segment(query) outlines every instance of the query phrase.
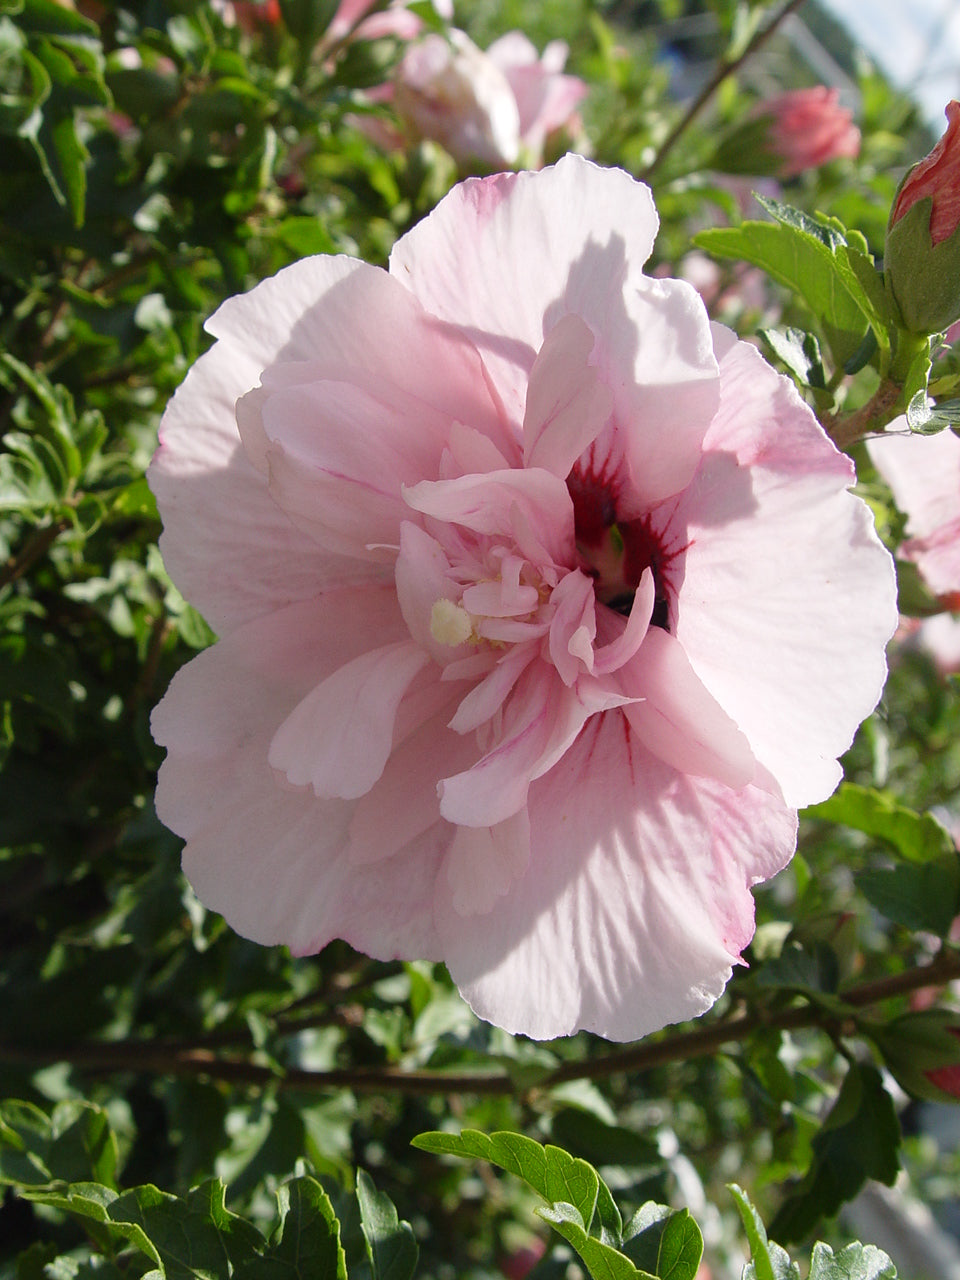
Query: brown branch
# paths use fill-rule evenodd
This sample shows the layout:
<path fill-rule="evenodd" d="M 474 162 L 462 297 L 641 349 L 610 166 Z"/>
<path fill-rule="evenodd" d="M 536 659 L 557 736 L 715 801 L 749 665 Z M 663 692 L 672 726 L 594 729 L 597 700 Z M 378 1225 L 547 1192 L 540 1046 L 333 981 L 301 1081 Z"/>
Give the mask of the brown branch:
<path fill-rule="evenodd" d="M 203 1077 L 224 1082 L 258 1086 L 272 1084 L 314 1092 L 345 1088 L 364 1093 L 511 1095 L 525 1091 L 507 1071 L 450 1071 L 409 1070 L 399 1067 L 347 1067 L 322 1071 L 277 1068 L 241 1057 L 224 1057 L 191 1043 L 167 1041 L 120 1040 L 76 1044 L 59 1047 L 0 1045 L 0 1062 L 33 1067 L 66 1061 L 79 1070 L 100 1074 L 129 1071 L 171 1076 Z M 832 1033 L 852 1034 L 856 1024 L 842 1012 L 810 1000 L 775 1012 L 736 1013 L 723 1020 L 579 1062 L 570 1062 L 544 1074 L 531 1088 L 544 1089 L 570 1080 L 603 1078 L 703 1056 L 730 1044 L 745 1041 L 754 1031 L 820 1027 Z M 960 951 L 944 950 L 931 962 L 882 979 L 848 988 L 833 999 L 852 1008 L 862 1008 L 960 977 Z"/>
<path fill-rule="evenodd" d="M 757 31 L 737 58 L 729 61 L 722 58 L 713 76 L 697 96 L 660 146 L 653 160 L 639 176 L 647 180 L 660 168 L 665 158 L 675 147 L 688 128 L 725 79 L 732 75 L 755 53 L 767 42 L 782 23 L 790 14 L 801 6 L 804 0 L 786 0 L 763 29 Z"/>
<path fill-rule="evenodd" d="M 44 556 L 59 536 L 71 526 L 71 521 L 64 516 L 49 524 L 38 528 L 24 543 L 18 554 L 11 556 L 0 568 L 0 588 L 7 586 L 21 577 L 39 560 Z"/>
<path fill-rule="evenodd" d="M 822 425 L 838 448 L 847 449 L 868 434 L 880 431 L 892 420 L 892 412 L 901 406 L 903 387 L 890 380 L 884 380 L 871 398 L 859 409 L 847 415 L 826 415 L 822 420 Z"/>

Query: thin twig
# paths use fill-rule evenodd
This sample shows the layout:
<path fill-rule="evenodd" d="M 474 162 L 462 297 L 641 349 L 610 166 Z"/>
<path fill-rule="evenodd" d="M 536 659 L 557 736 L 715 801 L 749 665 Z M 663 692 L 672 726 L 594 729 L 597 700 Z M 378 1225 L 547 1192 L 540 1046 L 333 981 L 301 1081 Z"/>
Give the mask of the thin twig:
<path fill-rule="evenodd" d="M 40 527 L 26 540 L 18 553 L 10 557 L 0 568 L 0 588 L 7 586 L 21 577 L 32 567 L 34 563 L 43 557 L 60 535 L 71 526 L 71 521 L 64 516 L 50 524 Z"/>
<path fill-rule="evenodd" d="M 902 403 L 903 387 L 890 380 L 884 380 L 871 398 L 859 409 L 849 414 L 827 415 L 822 421 L 824 428 L 838 448 L 847 449 L 865 436 L 884 428 L 891 419 L 891 413 Z"/>
<path fill-rule="evenodd" d="M 199 1077 L 254 1086 L 273 1084 L 312 1092 L 346 1088 L 363 1093 L 399 1093 L 411 1095 L 514 1095 L 533 1088 L 544 1089 L 570 1080 L 603 1078 L 703 1056 L 745 1039 L 759 1029 L 785 1030 L 819 1026 L 832 1032 L 852 1033 L 856 1025 L 845 1020 L 842 1010 L 835 1012 L 811 1001 L 774 1012 L 737 1013 L 712 1025 L 699 1027 L 583 1061 L 566 1063 L 548 1072 L 524 1090 L 510 1073 L 497 1070 L 452 1071 L 408 1070 L 401 1067 L 349 1067 L 326 1070 L 285 1069 L 242 1058 L 218 1056 L 209 1049 L 184 1042 L 133 1040 L 87 1042 L 62 1047 L 0 1045 L 0 1062 L 33 1067 L 66 1061 L 78 1070 L 100 1074 L 129 1071 L 181 1077 Z M 853 1008 L 862 1008 L 960 977 L 960 952 L 945 949 L 930 963 L 840 992 L 836 1000 Z"/>
<path fill-rule="evenodd" d="M 733 74 L 755 53 L 766 43 L 785 19 L 803 4 L 805 0 L 787 0 L 763 29 L 757 31 L 737 58 L 729 61 L 722 58 L 713 76 L 694 100 L 660 146 L 653 160 L 639 176 L 648 180 L 661 166 L 665 158 L 674 148 L 693 121 L 726 78 Z"/>

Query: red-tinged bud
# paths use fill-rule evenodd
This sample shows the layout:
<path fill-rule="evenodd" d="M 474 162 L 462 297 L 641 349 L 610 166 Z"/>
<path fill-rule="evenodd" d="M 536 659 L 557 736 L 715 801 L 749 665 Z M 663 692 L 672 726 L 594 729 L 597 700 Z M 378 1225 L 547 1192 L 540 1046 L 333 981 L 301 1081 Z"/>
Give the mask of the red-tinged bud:
<path fill-rule="evenodd" d="M 952 101 L 946 109 L 948 123 L 946 132 L 928 156 L 910 169 L 897 190 L 887 229 L 885 255 L 885 276 L 907 330 L 925 334 L 945 331 L 960 315 L 960 102 Z"/>
<path fill-rule="evenodd" d="M 545 1252 L 545 1245 L 542 1240 L 534 1239 L 530 1244 L 514 1249 L 500 1260 L 500 1270 L 507 1280 L 523 1280 L 542 1258 Z"/>
<path fill-rule="evenodd" d="M 932 1009 L 905 1014 L 874 1033 L 874 1038 L 888 1068 L 901 1086 L 913 1096 L 935 1101 L 960 1101 L 960 1014 L 953 1010 Z"/>

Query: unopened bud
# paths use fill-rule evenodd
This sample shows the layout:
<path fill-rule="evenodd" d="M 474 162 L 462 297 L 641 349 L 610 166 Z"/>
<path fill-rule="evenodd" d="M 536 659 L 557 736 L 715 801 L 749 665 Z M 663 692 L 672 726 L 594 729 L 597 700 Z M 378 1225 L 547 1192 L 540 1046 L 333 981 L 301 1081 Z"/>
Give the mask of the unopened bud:
<path fill-rule="evenodd" d="M 908 171 L 895 197 L 887 229 L 884 264 L 886 280 L 896 302 L 905 327 L 912 332 L 926 334 L 945 331 L 960 315 L 960 104 L 954 100 L 947 107 L 948 128 L 931 153 Z"/>
<path fill-rule="evenodd" d="M 903 1088 L 913 1096 L 935 1101 L 960 1100 L 960 1014 L 951 1010 L 934 1009 L 902 1015 L 875 1033 L 875 1040 L 890 1071 Z"/>

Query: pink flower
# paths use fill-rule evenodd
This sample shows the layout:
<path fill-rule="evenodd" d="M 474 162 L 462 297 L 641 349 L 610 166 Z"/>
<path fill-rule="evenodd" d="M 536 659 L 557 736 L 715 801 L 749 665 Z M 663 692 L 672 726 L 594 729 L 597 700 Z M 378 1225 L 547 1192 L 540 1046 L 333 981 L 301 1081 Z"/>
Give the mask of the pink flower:
<path fill-rule="evenodd" d="M 562 41 L 551 41 L 540 56 L 530 40 L 521 31 L 512 31 L 499 38 L 487 50 L 487 57 L 502 71 L 510 86 L 518 107 L 522 159 L 525 165 L 538 168 L 543 163 L 545 147 L 551 137 L 562 132 L 575 136 L 583 129 L 576 109 L 589 91 L 583 79 L 563 73 L 569 47 Z"/>
<path fill-rule="evenodd" d="M 324 45 L 331 45 L 347 39 L 361 39 L 372 40 L 390 37 L 402 40 L 410 40 L 420 34 L 423 24 L 419 16 L 405 8 L 409 0 L 393 0 L 383 8 L 370 12 L 376 6 L 376 0 L 341 0 L 325 34 Z M 433 7 L 440 16 L 448 21 L 453 17 L 452 0 L 433 0 Z"/>
<path fill-rule="evenodd" d="M 441 144 L 458 162 L 468 165 L 478 162 L 493 169 L 516 164 L 520 151 L 520 120 L 517 102 L 506 76 L 463 32 L 452 28 L 445 37 L 433 32 L 407 47 L 398 67 L 392 87 L 393 104 L 408 132 L 418 139 L 431 139 Z"/>
<path fill-rule="evenodd" d="M 839 105 L 839 91 L 822 86 L 787 91 L 760 104 L 756 113 L 758 118 L 769 117 L 771 124 L 766 145 L 783 161 L 778 175 L 786 179 L 840 157 L 857 157 L 860 147 L 860 132 L 852 122 L 852 114 Z"/>
<path fill-rule="evenodd" d="M 939 596 L 960 592 L 960 439 L 948 430 L 929 436 L 908 433 L 905 417 L 889 425 L 886 435 L 866 442 L 872 462 L 890 487 L 897 505 L 907 518 L 906 532 L 909 536 L 899 549 L 900 556 L 914 563 L 933 593 Z"/>
<path fill-rule="evenodd" d="M 717 998 L 754 929 L 750 886 L 780 870 L 794 852 L 796 807 L 827 797 L 842 774 L 836 758 L 878 698 L 885 674 L 883 647 L 897 620 L 892 566 L 863 503 L 847 490 L 855 476 L 789 383 L 728 330 L 712 329 L 692 287 L 643 275 L 658 226 L 650 192 L 627 175 L 572 155 L 540 171 L 463 182 L 395 246 L 388 272 L 345 257 L 310 257 L 223 305 L 208 326 L 217 338 L 168 406 L 150 478 L 165 524 L 162 547 L 171 576 L 222 637 L 179 672 L 153 718 L 154 735 L 168 749 L 156 800 L 162 820 L 187 839 L 183 865 L 202 900 L 250 938 L 309 954 L 337 936 L 373 956 L 441 959 L 478 1015 L 542 1039 L 586 1028 L 623 1040 L 704 1011 Z"/>
<path fill-rule="evenodd" d="M 919 201 L 929 196 L 932 201 L 929 223 L 930 242 L 934 246 L 950 237 L 960 220 L 960 101 L 951 101 L 946 108 L 948 124 L 945 132 L 929 155 L 911 168 L 898 190 L 890 216 L 890 227 L 894 225 Z"/>
<path fill-rule="evenodd" d="M 392 101 L 408 136 L 439 142 L 461 165 L 479 164 L 493 168 L 514 166 L 518 161 L 535 168 L 543 163 L 544 149 L 549 139 L 562 131 L 579 132 L 580 124 L 576 108 L 588 90 L 583 80 L 562 73 L 568 47 L 559 41 L 549 44 L 541 59 L 527 37 L 513 31 L 496 41 L 485 54 L 464 32 L 452 28 L 445 37 L 432 32 L 406 49 L 392 84 L 374 92 L 375 100 Z M 385 132 L 374 120 L 357 122 L 382 145 L 401 146 L 404 139 L 403 133 Z"/>

